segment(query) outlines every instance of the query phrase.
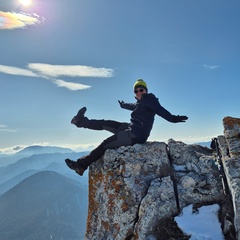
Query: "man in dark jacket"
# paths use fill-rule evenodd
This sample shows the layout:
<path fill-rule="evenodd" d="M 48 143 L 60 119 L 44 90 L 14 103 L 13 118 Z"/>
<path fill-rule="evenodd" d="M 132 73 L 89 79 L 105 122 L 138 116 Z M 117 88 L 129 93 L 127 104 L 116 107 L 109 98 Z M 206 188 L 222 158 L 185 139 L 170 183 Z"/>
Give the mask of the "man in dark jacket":
<path fill-rule="evenodd" d="M 90 152 L 90 154 L 81 158 L 76 161 L 73 161 L 67 158 L 65 161 L 68 167 L 76 171 L 80 175 L 82 176 L 84 172 L 91 164 L 99 159 L 104 153 L 108 149 L 119 148 L 117 147 L 124 146 L 133 145 L 136 143 L 142 143 L 146 142 L 149 136 L 154 122 L 154 118 L 155 114 L 161 117 L 170 122 L 175 123 L 180 122 L 184 122 L 189 118 L 185 116 L 177 116 L 173 115 L 160 105 L 159 101 L 154 95 L 150 93 L 148 95 L 148 91 L 146 83 L 142 79 L 138 79 L 134 85 L 134 89 L 135 97 L 137 101 L 134 103 L 126 103 L 122 101 L 119 101 L 121 108 L 127 109 L 132 111 L 130 123 L 120 122 L 109 120 L 101 120 L 89 119 L 86 117 L 84 115 L 87 109 L 85 107 L 79 110 L 78 114 L 72 119 L 71 123 L 75 125 L 79 128 L 81 127 L 95 130 L 106 130 L 115 134 L 106 139 L 96 148 Z"/>

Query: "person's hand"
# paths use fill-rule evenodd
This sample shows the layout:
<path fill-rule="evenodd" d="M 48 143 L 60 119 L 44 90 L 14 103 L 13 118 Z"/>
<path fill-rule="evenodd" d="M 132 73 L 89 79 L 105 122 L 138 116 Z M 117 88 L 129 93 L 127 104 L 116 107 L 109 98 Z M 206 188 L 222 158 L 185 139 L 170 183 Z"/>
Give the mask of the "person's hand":
<path fill-rule="evenodd" d="M 118 100 L 118 101 L 120 105 L 121 108 L 124 103 L 124 101 L 122 101 Z"/>
<path fill-rule="evenodd" d="M 177 115 L 176 117 L 175 115 L 175 120 L 176 124 L 178 122 L 184 122 L 189 118 L 186 116 L 181 116 Z"/>

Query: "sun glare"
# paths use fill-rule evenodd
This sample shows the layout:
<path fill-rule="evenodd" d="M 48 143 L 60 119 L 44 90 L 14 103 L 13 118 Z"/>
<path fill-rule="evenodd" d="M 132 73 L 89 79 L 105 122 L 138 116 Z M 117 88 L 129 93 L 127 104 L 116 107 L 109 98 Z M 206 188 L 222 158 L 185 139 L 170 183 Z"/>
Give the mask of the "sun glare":
<path fill-rule="evenodd" d="M 31 5 L 32 4 L 32 0 L 19 0 L 19 2 L 21 5 L 26 6 L 26 7 Z"/>

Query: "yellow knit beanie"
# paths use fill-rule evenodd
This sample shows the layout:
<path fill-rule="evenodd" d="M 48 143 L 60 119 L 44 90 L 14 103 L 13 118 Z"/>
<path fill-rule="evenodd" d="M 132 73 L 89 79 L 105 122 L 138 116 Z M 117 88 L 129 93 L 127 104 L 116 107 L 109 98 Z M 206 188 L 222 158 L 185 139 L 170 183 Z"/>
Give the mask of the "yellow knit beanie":
<path fill-rule="evenodd" d="M 143 88 L 147 91 L 148 91 L 146 81 L 145 83 L 143 79 L 138 79 L 135 83 L 133 87 L 135 91 L 136 88 Z"/>

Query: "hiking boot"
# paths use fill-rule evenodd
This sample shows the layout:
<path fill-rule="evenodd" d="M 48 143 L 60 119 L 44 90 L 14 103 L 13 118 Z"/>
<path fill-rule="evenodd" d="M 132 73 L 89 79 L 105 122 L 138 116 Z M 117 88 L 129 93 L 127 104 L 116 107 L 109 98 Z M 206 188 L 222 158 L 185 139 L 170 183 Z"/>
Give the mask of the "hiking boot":
<path fill-rule="evenodd" d="M 78 163 L 78 162 L 70 160 L 71 159 L 65 159 L 65 161 L 68 167 L 73 170 L 78 174 L 81 176 L 84 174 L 85 170 L 85 169 L 81 167 Z"/>
<path fill-rule="evenodd" d="M 76 116 L 75 115 L 71 121 L 71 124 L 74 124 L 75 125 L 84 118 L 84 115 L 87 109 L 88 108 L 85 107 L 81 108 L 78 112 Z"/>

